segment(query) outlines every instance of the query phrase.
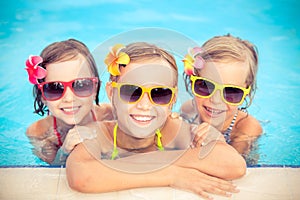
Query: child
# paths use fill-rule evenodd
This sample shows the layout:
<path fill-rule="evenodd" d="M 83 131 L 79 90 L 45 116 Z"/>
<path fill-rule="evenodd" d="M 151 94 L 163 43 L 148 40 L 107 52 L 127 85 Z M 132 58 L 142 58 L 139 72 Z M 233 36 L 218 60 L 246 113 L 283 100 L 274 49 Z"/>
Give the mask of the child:
<path fill-rule="evenodd" d="M 178 73 L 174 58 L 167 52 L 153 45 L 145 43 L 133 43 L 122 49 L 120 45 L 116 45 L 111 51 L 106 60 L 111 77 L 106 87 L 117 120 L 89 124 L 91 132 L 97 129 L 97 138 L 93 140 L 87 140 L 76 146 L 68 158 L 66 167 L 67 177 L 70 187 L 81 192 L 106 192 L 139 187 L 164 186 L 170 186 L 182 189 L 187 189 L 197 193 L 208 199 L 208 192 L 230 196 L 229 192 L 238 192 L 231 184 L 207 175 L 207 174 L 227 179 L 237 178 L 245 174 L 245 161 L 234 149 L 218 138 L 218 132 L 211 133 L 212 137 L 204 140 L 203 146 L 185 151 L 189 146 L 192 140 L 191 133 L 191 125 L 184 122 L 179 118 L 172 118 L 171 109 L 176 100 Z M 183 151 L 166 151 L 178 149 Z M 149 172 L 140 174 L 136 172 Z"/>
<path fill-rule="evenodd" d="M 194 123 L 206 122 L 212 125 L 222 132 L 228 144 L 232 145 L 241 155 L 246 155 L 250 149 L 251 143 L 257 137 L 262 134 L 262 128 L 259 122 L 244 110 L 249 107 L 253 99 L 256 88 L 256 77 L 258 66 L 258 56 L 255 46 L 249 42 L 232 36 L 228 35 L 214 37 L 203 44 L 202 48 L 196 47 L 190 50 L 189 54 L 184 58 L 185 72 L 185 82 L 187 91 L 194 96 L 194 99 L 185 103 L 182 107 L 182 117 Z M 242 107 L 245 97 L 249 97 L 249 101 L 245 101 L 245 107 Z"/>
<path fill-rule="evenodd" d="M 34 123 L 28 127 L 26 134 L 34 147 L 33 152 L 42 160 L 50 164 L 64 164 L 67 156 L 74 147 L 76 145 L 84 139 L 92 138 L 92 135 L 77 134 L 79 133 L 68 134 L 68 131 L 76 125 L 83 125 L 96 120 L 112 119 L 111 106 L 105 105 L 99 105 L 98 95 L 100 86 L 100 82 L 95 62 L 87 47 L 82 42 L 73 39 L 54 43 L 49 45 L 42 51 L 41 56 L 30 56 L 26 63 L 28 73 L 30 82 L 34 84 L 33 90 L 34 98 L 34 109 L 37 114 L 44 116 L 47 112 L 48 116 Z M 95 99 L 96 105 L 92 104 Z"/>

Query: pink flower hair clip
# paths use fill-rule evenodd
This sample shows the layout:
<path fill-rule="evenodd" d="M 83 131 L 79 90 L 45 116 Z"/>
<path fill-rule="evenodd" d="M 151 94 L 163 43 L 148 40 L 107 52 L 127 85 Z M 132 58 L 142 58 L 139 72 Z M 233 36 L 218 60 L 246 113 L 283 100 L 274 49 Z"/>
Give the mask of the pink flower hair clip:
<path fill-rule="evenodd" d="M 189 76 L 193 74 L 194 74 L 194 68 L 197 69 L 202 69 L 204 66 L 205 61 L 204 60 L 199 54 L 203 52 L 203 50 L 199 47 L 193 47 L 195 48 L 190 48 L 188 49 L 188 53 L 184 58 L 182 61 L 184 62 L 184 72 Z"/>
<path fill-rule="evenodd" d="M 110 48 L 110 51 L 106 57 L 104 61 L 108 68 L 108 71 L 111 75 L 116 76 L 120 75 L 119 65 L 126 65 L 130 62 L 130 58 L 126 53 L 122 52 L 120 52 L 125 46 L 121 44 L 116 44 L 116 45 Z"/>
<path fill-rule="evenodd" d="M 31 55 L 26 61 L 26 66 L 25 71 L 26 69 L 29 77 L 29 79 L 30 83 L 34 84 L 38 84 L 38 79 L 41 79 L 46 77 L 47 73 L 47 71 L 39 65 L 39 64 L 43 62 L 43 61 L 42 57 L 38 56 L 33 56 Z"/>

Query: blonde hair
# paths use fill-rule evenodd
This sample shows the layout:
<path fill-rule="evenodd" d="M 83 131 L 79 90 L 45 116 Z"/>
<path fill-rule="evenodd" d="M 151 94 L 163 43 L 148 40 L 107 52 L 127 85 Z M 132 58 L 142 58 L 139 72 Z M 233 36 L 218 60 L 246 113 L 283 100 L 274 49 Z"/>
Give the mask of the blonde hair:
<path fill-rule="evenodd" d="M 255 92 L 257 88 L 256 77 L 258 69 L 258 52 L 256 46 L 247 40 L 243 40 L 237 37 L 227 34 L 228 35 L 214 37 L 205 42 L 202 46 L 203 52 L 199 55 L 207 62 L 230 62 L 234 61 L 245 62 L 249 65 L 249 72 L 246 79 L 246 83 L 247 87 L 251 85 L 251 90 L 249 96 L 250 102 L 247 102 L 247 107 L 249 107 L 254 97 Z M 191 84 L 188 76 L 185 77 L 186 87 Z M 196 75 L 199 75 L 200 70 L 195 70 Z"/>
<path fill-rule="evenodd" d="M 178 68 L 175 60 L 173 56 L 165 50 L 164 50 L 160 48 L 155 45 L 144 42 L 136 42 L 128 45 L 123 49 L 120 51 L 126 53 L 130 58 L 130 62 L 134 62 L 141 61 L 148 59 L 162 59 L 168 62 L 172 68 L 176 71 L 175 76 L 176 74 L 175 80 L 176 80 L 175 84 L 177 85 L 178 79 Z M 111 80 L 115 80 L 117 77 L 111 75 L 110 78 Z M 126 65 L 120 65 L 119 68 L 124 67 L 126 67 Z"/>

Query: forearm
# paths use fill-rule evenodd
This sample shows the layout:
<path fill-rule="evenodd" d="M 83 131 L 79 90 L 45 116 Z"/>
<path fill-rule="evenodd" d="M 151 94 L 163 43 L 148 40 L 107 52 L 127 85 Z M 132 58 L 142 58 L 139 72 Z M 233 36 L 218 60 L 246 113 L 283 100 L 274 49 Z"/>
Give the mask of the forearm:
<path fill-rule="evenodd" d="M 245 161 L 242 156 L 238 154 L 234 148 L 222 142 L 218 142 L 216 146 L 211 150 L 207 156 L 202 159 L 199 159 L 199 153 L 201 150 L 201 148 L 188 149 L 177 161 L 175 164 L 179 166 L 197 169 L 198 170 L 209 175 L 221 178 L 226 180 L 230 180 L 234 179 L 239 178 L 245 174 L 246 170 L 246 165 Z"/>
<path fill-rule="evenodd" d="M 55 158 L 51 163 L 51 165 L 65 165 L 67 158 L 69 154 L 65 152 L 62 148 L 59 148 L 56 154 Z"/>
<path fill-rule="evenodd" d="M 150 187 L 168 186 L 172 184 L 171 174 L 175 173 L 174 166 L 169 167 L 166 169 L 158 170 L 154 172 L 144 173 L 130 173 L 118 171 L 110 167 L 95 159 L 91 156 L 86 153 L 83 160 L 81 155 L 76 153 L 78 150 L 82 151 L 84 147 L 82 145 L 78 145 L 73 151 L 70 155 L 67 160 L 66 166 L 66 170 L 68 182 L 71 188 L 78 191 L 83 192 L 89 193 L 104 192 L 108 192 L 129 189 L 133 188 Z M 125 163 L 123 162 L 115 160 L 111 161 L 117 166 Z M 129 167 L 130 163 L 126 163 Z M 136 166 L 136 163 L 131 166 Z"/>
<path fill-rule="evenodd" d="M 42 139 L 33 137 L 30 137 L 30 142 L 33 146 L 33 148 L 32 150 L 35 155 L 44 161 L 50 164 L 52 163 L 55 158 L 57 151 L 57 147 L 52 143 L 46 139 Z"/>

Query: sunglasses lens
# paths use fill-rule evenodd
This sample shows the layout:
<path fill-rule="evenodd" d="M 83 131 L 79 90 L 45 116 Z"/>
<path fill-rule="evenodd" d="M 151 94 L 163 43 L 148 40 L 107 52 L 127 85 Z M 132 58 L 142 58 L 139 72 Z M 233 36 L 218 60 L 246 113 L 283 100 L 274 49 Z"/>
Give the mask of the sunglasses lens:
<path fill-rule="evenodd" d="M 202 96 L 208 96 L 214 91 L 215 87 L 216 86 L 212 83 L 206 80 L 201 79 L 197 79 L 194 83 L 194 92 L 199 95 Z"/>
<path fill-rule="evenodd" d="M 173 94 L 172 90 L 168 88 L 153 88 L 151 91 L 151 97 L 153 102 L 160 105 L 169 104 L 172 98 Z"/>
<path fill-rule="evenodd" d="M 43 85 L 43 89 L 44 97 L 48 100 L 54 100 L 59 99 L 62 95 L 64 91 L 64 87 L 62 83 L 56 82 L 51 82 Z"/>
<path fill-rule="evenodd" d="M 121 99 L 127 102 L 133 103 L 134 102 L 138 101 L 142 94 L 142 88 L 139 87 L 134 85 L 122 85 L 120 88 L 120 95 Z"/>
<path fill-rule="evenodd" d="M 233 103 L 237 103 L 241 102 L 242 99 L 244 95 L 244 91 L 238 88 L 230 87 L 225 87 L 223 93 L 224 99 L 228 102 Z"/>
<path fill-rule="evenodd" d="M 72 87 L 75 94 L 80 97 L 85 97 L 89 96 L 93 93 L 94 89 L 94 85 L 93 80 L 89 79 L 77 79 L 79 80 L 75 80 L 72 84 Z"/>

